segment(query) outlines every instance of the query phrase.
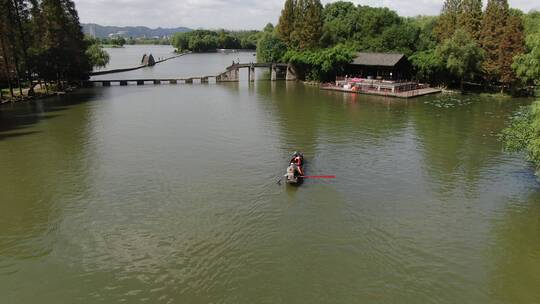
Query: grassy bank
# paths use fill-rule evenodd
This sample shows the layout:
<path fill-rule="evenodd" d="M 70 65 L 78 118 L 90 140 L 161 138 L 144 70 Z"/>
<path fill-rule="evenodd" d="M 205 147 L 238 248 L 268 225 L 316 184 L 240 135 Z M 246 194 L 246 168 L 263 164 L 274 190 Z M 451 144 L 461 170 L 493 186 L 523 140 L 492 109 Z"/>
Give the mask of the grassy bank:
<path fill-rule="evenodd" d="M 104 48 L 124 48 L 124 46 L 115 45 L 111 44 L 102 44 L 101 47 Z"/>
<path fill-rule="evenodd" d="M 50 97 L 65 94 L 74 91 L 78 87 L 65 85 L 63 88 L 59 88 L 55 85 L 51 85 L 49 84 L 47 88 L 44 86 L 39 86 L 34 87 L 34 94 L 29 96 L 29 88 L 22 88 L 22 96 L 18 87 L 13 89 L 13 96 L 11 96 L 9 89 L 5 88 L 1 89 L 2 91 L 2 99 L 0 99 L 0 104 L 28 101 L 47 98 Z"/>
<path fill-rule="evenodd" d="M 531 106 L 523 107 L 512 117 L 508 126 L 502 132 L 501 137 L 507 151 L 514 152 L 525 152 L 528 160 L 534 164 L 538 174 L 539 173 L 540 165 L 540 100 L 536 100 Z"/>

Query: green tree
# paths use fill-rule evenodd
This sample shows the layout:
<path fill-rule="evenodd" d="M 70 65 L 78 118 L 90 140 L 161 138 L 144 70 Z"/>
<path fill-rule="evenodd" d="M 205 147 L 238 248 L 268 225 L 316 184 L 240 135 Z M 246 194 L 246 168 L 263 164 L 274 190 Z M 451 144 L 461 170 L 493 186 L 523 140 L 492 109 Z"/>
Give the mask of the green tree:
<path fill-rule="evenodd" d="M 457 26 L 465 31 L 474 39 L 478 41 L 480 37 L 480 28 L 481 30 L 483 12 L 482 11 L 482 0 L 462 0 L 460 12 L 457 17 Z"/>
<path fill-rule="evenodd" d="M 483 64 L 483 68 L 487 82 L 491 83 L 501 78 L 501 56 L 500 43 L 503 39 L 509 13 L 509 8 L 507 0 L 488 0 L 488 2 L 482 23 L 482 28 L 480 38 L 480 43 L 485 53 L 485 59 Z"/>
<path fill-rule="evenodd" d="M 267 23 L 267 25 L 263 28 L 263 32 L 273 32 L 275 29 L 274 25 L 271 23 Z"/>
<path fill-rule="evenodd" d="M 324 81 L 332 79 L 335 79 L 336 74 L 344 71 L 344 66 L 352 61 L 356 53 L 354 49 L 349 46 L 343 45 L 338 45 L 330 48 L 315 50 L 306 50 L 302 51 L 294 50 L 289 50 L 283 57 L 284 61 L 294 64 L 309 80 Z"/>
<path fill-rule="evenodd" d="M 326 5 L 323 11 L 323 34 L 321 40 L 324 46 L 328 46 L 344 42 L 351 39 L 351 38 L 357 29 L 357 24 L 356 19 L 358 12 L 354 4 L 350 2 L 338 1 Z"/>
<path fill-rule="evenodd" d="M 373 8 L 366 6 L 359 6 L 357 9 L 356 23 L 355 28 L 357 28 L 354 33 L 353 39 L 358 49 L 374 51 L 381 51 L 383 47 L 382 36 L 383 32 L 390 27 L 401 24 L 403 22 L 401 17 L 398 16 L 396 12 L 392 11 L 387 8 Z"/>
<path fill-rule="evenodd" d="M 12 75 L 19 89 L 19 94 L 22 95 L 22 84 L 24 80 L 29 78 L 30 73 L 27 73 L 29 65 L 27 51 L 27 34 L 22 25 L 28 22 L 28 5 L 27 1 L 15 0 L 2 0 L 0 3 L 0 20 L 2 31 L 2 42 L 5 52 L 5 56 L 8 56 L 8 63 L 7 67 L 11 67 L 13 72 L 8 74 Z"/>
<path fill-rule="evenodd" d="M 92 66 L 97 67 L 105 67 L 109 62 L 110 58 L 108 53 L 104 50 L 102 48 L 100 44 L 95 43 L 90 45 L 86 51 L 86 54 L 88 57 Z"/>
<path fill-rule="evenodd" d="M 288 47 L 302 50 L 315 48 L 319 46 L 322 34 L 323 22 L 323 7 L 319 0 L 286 0 L 284 8 L 280 17 L 280 21 L 277 27 L 278 34 L 282 41 L 284 41 Z"/>
<path fill-rule="evenodd" d="M 34 17 L 39 20 L 40 30 L 39 37 L 37 41 L 37 49 L 39 57 L 38 64 L 40 76 L 49 81 L 56 81 L 60 87 L 63 80 L 75 80 L 86 79 L 92 68 L 89 58 L 87 57 L 86 50 L 88 46 L 84 38 L 75 6 L 73 2 L 69 0 L 44 0 L 41 2 L 39 15 Z"/>
<path fill-rule="evenodd" d="M 453 36 L 453 35 L 457 28 L 458 22 L 458 17 L 461 12 L 461 0 L 446 0 L 444 4 L 440 15 L 434 30 L 435 35 L 441 42 Z"/>
<path fill-rule="evenodd" d="M 526 47 L 528 52 L 524 54 L 518 55 L 515 59 L 512 67 L 521 81 L 525 84 L 533 84 L 540 85 L 540 34 L 533 35 L 529 35 L 526 40 Z"/>
<path fill-rule="evenodd" d="M 5 25 L 3 17 L 0 21 L 0 83 L 0 94 L 4 87 L 8 86 L 11 97 L 14 97 L 13 84 L 13 76 L 14 66 L 11 60 L 13 57 L 11 53 L 11 49 L 7 41 L 6 35 L 7 31 Z"/>
<path fill-rule="evenodd" d="M 5 86 L 9 87 L 10 94 L 13 98 L 14 95 L 12 81 L 12 75 L 11 71 L 13 70 L 10 60 L 13 57 L 10 53 L 11 48 L 10 47 L 7 35 L 8 31 L 8 27 L 6 15 L 6 9 L 5 4 L 7 3 L 0 2 L 0 67 L 0 94 Z"/>
<path fill-rule="evenodd" d="M 416 50 L 417 44 L 419 37 L 420 33 L 420 29 L 414 26 L 407 22 L 403 22 L 405 23 L 398 25 L 394 25 L 386 29 L 381 35 L 381 45 L 379 49 L 381 51 L 394 52 L 398 52 L 403 53 L 408 56 L 412 55 Z"/>
<path fill-rule="evenodd" d="M 437 50 L 437 54 L 441 59 L 446 68 L 455 76 L 460 80 L 460 86 L 462 91 L 465 79 L 473 79 L 476 73 L 480 70 L 483 57 L 483 51 L 478 45 L 464 30 L 458 29 L 451 38 L 446 40 Z"/>
<path fill-rule="evenodd" d="M 171 43 L 176 47 L 178 51 L 190 50 L 196 52 L 201 52 L 212 51 L 219 48 L 228 49 L 255 49 L 259 38 L 260 32 L 256 31 L 227 31 L 222 29 L 217 31 L 203 30 L 197 30 L 189 32 L 178 33 L 173 36 Z"/>
<path fill-rule="evenodd" d="M 236 36 L 240 43 L 240 48 L 243 49 L 248 49 L 253 50 L 257 48 L 257 44 L 259 39 L 261 36 L 261 32 L 257 31 L 240 31 L 242 32 L 237 32 L 233 34 Z M 273 30 L 273 26 L 272 24 L 268 24 L 265 28 L 265 30 L 268 25 L 271 25 Z"/>
<path fill-rule="evenodd" d="M 177 48 L 178 51 L 182 51 L 190 49 L 189 48 L 190 33 L 186 32 L 181 32 L 183 33 L 177 33 L 173 36 L 172 41 L 172 45 Z"/>
<path fill-rule="evenodd" d="M 291 46 L 291 37 L 295 29 L 296 11 L 295 11 L 297 4 L 297 0 L 286 0 L 285 4 L 280 16 L 278 25 L 277 26 L 277 30 L 279 37 L 287 46 Z"/>
<path fill-rule="evenodd" d="M 262 35 L 258 42 L 257 47 L 257 60 L 260 62 L 279 62 L 285 53 L 286 51 L 286 46 L 284 42 L 274 33 L 265 31 Z"/>
<path fill-rule="evenodd" d="M 524 50 L 524 39 L 522 19 L 518 16 L 510 16 L 507 21 L 499 47 L 499 52 L 500 52 L 498 65 L 500 70 L 500 81 L 502 84 L 501 91 L 504 91 L 505 87 L 508 87 L 517 80 L 517 77 L 514 70 L 512 69 L 512 65 L 516 56 L 523 54 Z"/>
<path fill-rule="evenodd" d="M 433 82 L 439 73 L 440 74 L 446 67 L 434 49 L 429 50 L 418 52 L 413 55 L 409 58 L 416 72 L 416 78 L 421 81 L 429 82 L 429 81 Z"/>
<path fill-rule="evenodd" d="M 123 47 L 126 43 L 126 42 L 125 38 L 121 37 L 118 37 L 111 39 L 110 42 L 112 45 L 119 47 Z"/>
<path fill-rule="evenodd" d="M 416 16 L 418 17 L 409 18 L 408 21 L 411 26 L 416 27 L 419 31 L 418 39 L 415 44 L 417 51 L 421 51 L 434 50 L 438 44 L 437 39 L 434 34 L 434 29 L 438 21 L 438 17 L 430 16 Z"/>
<path fill-rule="evenodd" d="M 227 32 L 223 30 L 219 30 L 218 33 L 217 42 L 218 48 L 225 49 L 239 49 L 241 46 L 240 40 L 234 35 L 231 33 Z"/>
<path fill-rule="evenodd" d="M 502 131 L 501 138 L 505 145 L 506 150 L 513 152 L 518 152 L 523 151 L 527 153 L 527 157 L 529 161 L 533 162 L 538 170 L 540 169 L 540 101 L 535 101 L 532 106 L 523 108 L 512 118 L 509 125 Z"/>
<path fill-rule="evenodd" d="M 313 49 L 318 47 L 319 45 L 322 34 L 323 22 L 323 14 L 322 12 L 323 8 L 320 0 L 299 0 L 298 4 L 304 1 L 304 7 L 299 8 L 297 12 L 303 15 L 297 19 L 299 20 L 297 31 L 299 32 L 299 48 L 303 50 L 304 49 Z"/>
<path fill-rule="evenodd" d="M 531 11 L 527 14 L 523 14 L 523 17 L 522 15 L 523 20 L 525 35 L 529 35 L 536 34 L 540 33 L 540 11 Z"/>

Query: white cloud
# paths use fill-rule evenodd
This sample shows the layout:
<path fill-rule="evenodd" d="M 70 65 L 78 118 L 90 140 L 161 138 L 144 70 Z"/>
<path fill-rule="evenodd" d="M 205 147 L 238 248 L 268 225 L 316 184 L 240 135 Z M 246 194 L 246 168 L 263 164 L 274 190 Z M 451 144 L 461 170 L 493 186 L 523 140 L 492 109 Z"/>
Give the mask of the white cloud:
<path fill-rule="evenodd" d="M 104 25 L 143 25 L 153 27 L 166 27 L 187 26 L 193 28 L 259 29 L 269 22 L 276 23 L 285 0 L 154 0 L 75 0 L 81 21 L 87 23 L 96 23 Z M 353 0 L 353 3 L 381 7 L 386 6 L 404 16 L 429 15 L 438 14 L 444 0 Z M 533 9 L 540 9 L 540 5 L 537 1 L 525 0 L 509 0 L 511 6 L 526 11 Z M 334 1 L 322 0 L 325 4 Z"/>

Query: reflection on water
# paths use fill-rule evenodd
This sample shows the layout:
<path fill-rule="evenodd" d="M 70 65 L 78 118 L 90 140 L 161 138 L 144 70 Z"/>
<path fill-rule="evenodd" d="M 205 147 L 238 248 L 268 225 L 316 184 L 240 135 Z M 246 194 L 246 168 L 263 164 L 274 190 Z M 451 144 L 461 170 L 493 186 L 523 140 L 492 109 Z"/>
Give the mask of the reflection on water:
<path fill-rule="evenodd" d="M 406 101 L 322 91 L 295 83 L 245 82 L 233 84 L 96 88 L 45 102 L 4 107 L 0 111 L 0 208 L 0 303 L 101 303 L 142 301 L 172 303 L 348 303 L 367 302 L 386 303 L 453 302 L 480 303 L 538 302 L 540 253 L 538 221 L 540 217 L 538 184 L 521 156 L 503 153 L 497 138 L 507 116 L 528 100 L 494 100 L 473 96 L 457 97 L 472 100 L 445 107 L 441 95 Z M 308 180 L 299 188 L 275 185 L 293 149 L 305 151 L 307 174 L 336 174 L 337 180 Z"/>
<path fill-rule="evenodd" d="M 540 301 L 540 296 L 537 290 L 537 284 L 540 280 L 540 244 L 536 241 L 531 242 L 529 236 L 537 234 L 540 230 L 540 196 L 536 191 L 526 202 L 513 199 L 504 211 L 504 215 L 493 222 L 494 228 L 492 232 L 494 237 L 493 248 L 502 247 L 506 250 L 498 250 L 490 249 L 486 255 L 495 261 L 495 269 L 489 274 L 491 282 L 491 289 L 503 302 L 526 303 L 535 303 Z"/>

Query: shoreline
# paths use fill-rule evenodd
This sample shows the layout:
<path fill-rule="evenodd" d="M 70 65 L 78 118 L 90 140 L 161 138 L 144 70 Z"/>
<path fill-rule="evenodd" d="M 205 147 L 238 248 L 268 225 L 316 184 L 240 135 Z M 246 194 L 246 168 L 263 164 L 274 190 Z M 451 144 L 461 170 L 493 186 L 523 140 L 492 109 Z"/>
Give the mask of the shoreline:
<path fill-rule="evenodd" d="M 213 50 L 210 50 L 198 52 L 192 51 L 186 51 L 193 54 L 205 54 L 224 53 L 230 52 L 235 53 L 241 53 L 241 52 L 245 53 L 256 52 L 256 49 L 217 49 Z M 178 53 L 178 49 L 175 49 L 174 52 L 177 53 Z"/>
<path fill-rule="evenodd" d="M 60 96 L 75 92 L 77 90 L 83 86 L 70 86 L 63 90 L 51 90 L 48 93 L 44 92 L 37 92 L 32 96 L 22 96 L 10 97 L 6 99 L 0 99 L 0 107 L 7 105 L 10 105 L 18 103 L 29 102 L 39 100 L 47 99 L 53 97 Z"/>

